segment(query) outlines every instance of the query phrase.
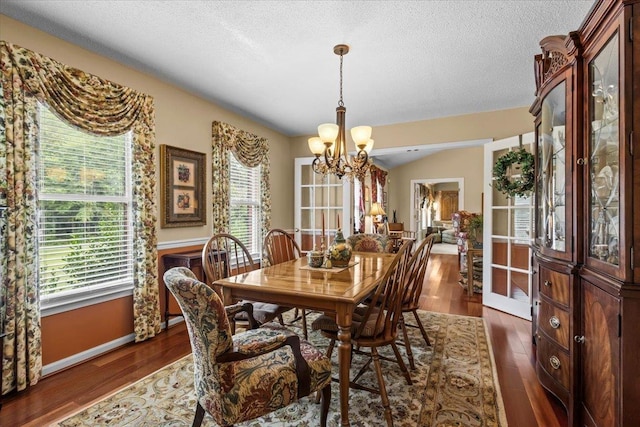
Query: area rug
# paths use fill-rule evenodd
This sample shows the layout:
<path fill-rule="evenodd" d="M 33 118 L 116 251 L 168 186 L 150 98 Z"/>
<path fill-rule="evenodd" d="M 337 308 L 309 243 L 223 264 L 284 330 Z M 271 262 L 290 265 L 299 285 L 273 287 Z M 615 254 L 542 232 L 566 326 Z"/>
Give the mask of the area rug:
<path fill-rule="evenodd" d="M 428 426 L 445 426 L 468 427 L 485 426 L 507 427 L 506 419 L 490 344 L 483 319 L 422 311 L 418 312 L 427 330 L 432 346 L 428 348 L 417 328 L 408 328 L 416 366 L 411 372 L 413 385 L 409 386 L 396 363 L 382 360 L 384 373 L 395 425 L 401 427 Z M 196 403 L 193 387 L 193 373 L 192 356 L 188 355 L 131 385 L 53 425 L 58 426 L 191 426 Z M 315 426 L 319 424 L 319 406 L 311 398 L 303 398 L 297 403 L 261 418 L 237 426 Z M 350 393 L 350 421 L 353 426 L 384 426 L 383 409 L 379 395 L 352 389 Z M 333 383 L 328 425 L 334 427 L 340 426 L 339 397 L 338 383 Z M 320 348 L 325 349 L 328 343 L 318 332 L 312 332 L 308 339 Z M 352 376 L 362 365 L 364 358 L 354 354 L 352 365 Z M 363 383 L 377 384 L 372 370 L 363 376 Z M 216 426 L 215 422 L 207 414 L 202 426 Z M 333 364 L 336 375 L 338 371 L 337 356 L 334 350 Z M 380 353 L 392 357 L 391 349 L 381 349 Z M 400 346 L 400 350 L 406 362 L 404 347 Z"/>

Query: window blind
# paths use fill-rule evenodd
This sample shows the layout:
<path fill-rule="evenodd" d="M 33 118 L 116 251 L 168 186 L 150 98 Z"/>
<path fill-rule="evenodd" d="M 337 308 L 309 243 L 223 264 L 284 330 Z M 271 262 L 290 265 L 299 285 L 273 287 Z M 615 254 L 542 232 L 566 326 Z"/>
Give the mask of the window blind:
<path fill-rule="evenodd" d="M 61 120 L 45 106 L 39 104 L 38 176 L 38 282 L 41 299 L 46 302 L 49 296 L 85 292 L 133 282 L 133 264 L 131 210 L 131 133 L 109 137 L 93 135 L 82 131 Z"/>
<path fill-rule="evenodd" d="M 233 154 L 230 153 L 230 233 L 235 236 L 245 245 L 256 261 L 255 256 L 259 256 L 262 248 L 261 235 L 261 205 L 260 201 L 261 189 L 260 181 L 261 167 L 247 168 L 237 161 Z"/>

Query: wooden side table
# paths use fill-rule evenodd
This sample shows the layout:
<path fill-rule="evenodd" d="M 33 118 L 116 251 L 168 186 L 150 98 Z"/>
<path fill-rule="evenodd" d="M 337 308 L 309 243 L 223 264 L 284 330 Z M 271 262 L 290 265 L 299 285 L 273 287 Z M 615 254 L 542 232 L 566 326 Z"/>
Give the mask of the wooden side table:
<path fill-rule="evenodd" d="M 164 269 L 165 272 L 174 267 L 180 266 L 189 268 L 196 276 L 201 281 L 205 281 L 202 263 L 202 254 L 201 250 L 196 252 L 179 253 L 171 254 L 166 254 L 162 256 Z M 182 316 L 182 313 L 171 313 L 169 310 L 169 302 L 170 290 L 165 286 L 165 330 L 168 330 L 169 318 L 172 317 Z"/>
<path fill-rule="evenodd" d="M 473 276 L 473 262 L 474 256 L 483 257 L 483 249 L 469 248 L 467 251 L 467 284 L 468 296 L 472 297 L 474 293 L 473 288 L 474 281 Z"/>

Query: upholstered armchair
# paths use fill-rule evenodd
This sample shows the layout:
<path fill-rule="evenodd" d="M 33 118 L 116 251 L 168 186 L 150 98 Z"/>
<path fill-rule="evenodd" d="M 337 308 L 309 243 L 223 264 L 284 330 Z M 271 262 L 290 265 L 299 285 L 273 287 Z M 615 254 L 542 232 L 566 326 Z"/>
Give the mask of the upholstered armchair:
<path fill-rule="evenodd" d="M 272 322 L 257 329 L 251 329 L 233 336 L 225 307 L 217 294 L 207 285 L 197 280 L 189 268 L 175 267 L 164 273 L 164 281 L 176 299 L 184 315 L 193 353 L 197 405 L 193 426 L 200 426 L 206 411 L 220 426 L 228 426 L 259 417 L 286 406 L 314 392 L 321 390 L 322 398 L 320 425 L 326 426 L 330 397 L 331 361 L 312 345 L 284 327 Z"/>
<path fill-rule="evenodd" d="M 388 237 L 390 236 L 383 234 L 377 234 L 361 233 L 359 234 L 355 234 L 348 237 L 348 241 L 351 246 L 353 251 L 360 252 L 393 252 L 393 240 Z"/>

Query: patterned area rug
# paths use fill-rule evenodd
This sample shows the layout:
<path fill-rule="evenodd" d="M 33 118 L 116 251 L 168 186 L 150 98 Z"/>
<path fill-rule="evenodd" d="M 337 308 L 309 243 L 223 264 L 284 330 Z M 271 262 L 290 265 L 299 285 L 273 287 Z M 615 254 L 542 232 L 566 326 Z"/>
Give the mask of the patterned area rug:
<path fill-rule="evenodd" d="M 483 319 L 421 311 L 420 316 L 428 332 L 432 347 L 427 347 L 417 328 L 409 328 L 416 367 L 411 373 L 414 384 L 409 387 L 396 363 L 382 360 L 395 426 L 445 426 L 468 427 L 485 426 L 507 427 L 506 419 L 491 349 Z M 193 387 L 193 368 L 191 354 L 59 422 L 54 426 L 191 426 L 196 404 Z M 270 426 L 318 426 L 320 409 L 311 398 L 303 398 L 297 403 L 261 418 L 238 425 L 255 427 Z M 350 421 L 353 426 L 384 426 L 383 408 L 378 395 L 352 389 L 350 393 Z M 334 427 L 340 426 L 338 383 L 333 383 L 328 425 Z M 319 347 L 325 349 L 328 343 L 318 332 L 311 332 L 309 339 Z M 363 364 L 364 356 L 353 355 L 352 377 Z M 373 371 L 369 370 L 361 381 L 377 385 Z M 204 418 L 203 426 L 216 426 L 209 415 Z M 335 377 L 338 370 L 336 350 L 333 358 Z M 381 349 L 380 353 L 393 357 L 391 349 Z M 399 347 L 406 363 L 404 347 Z"/>

